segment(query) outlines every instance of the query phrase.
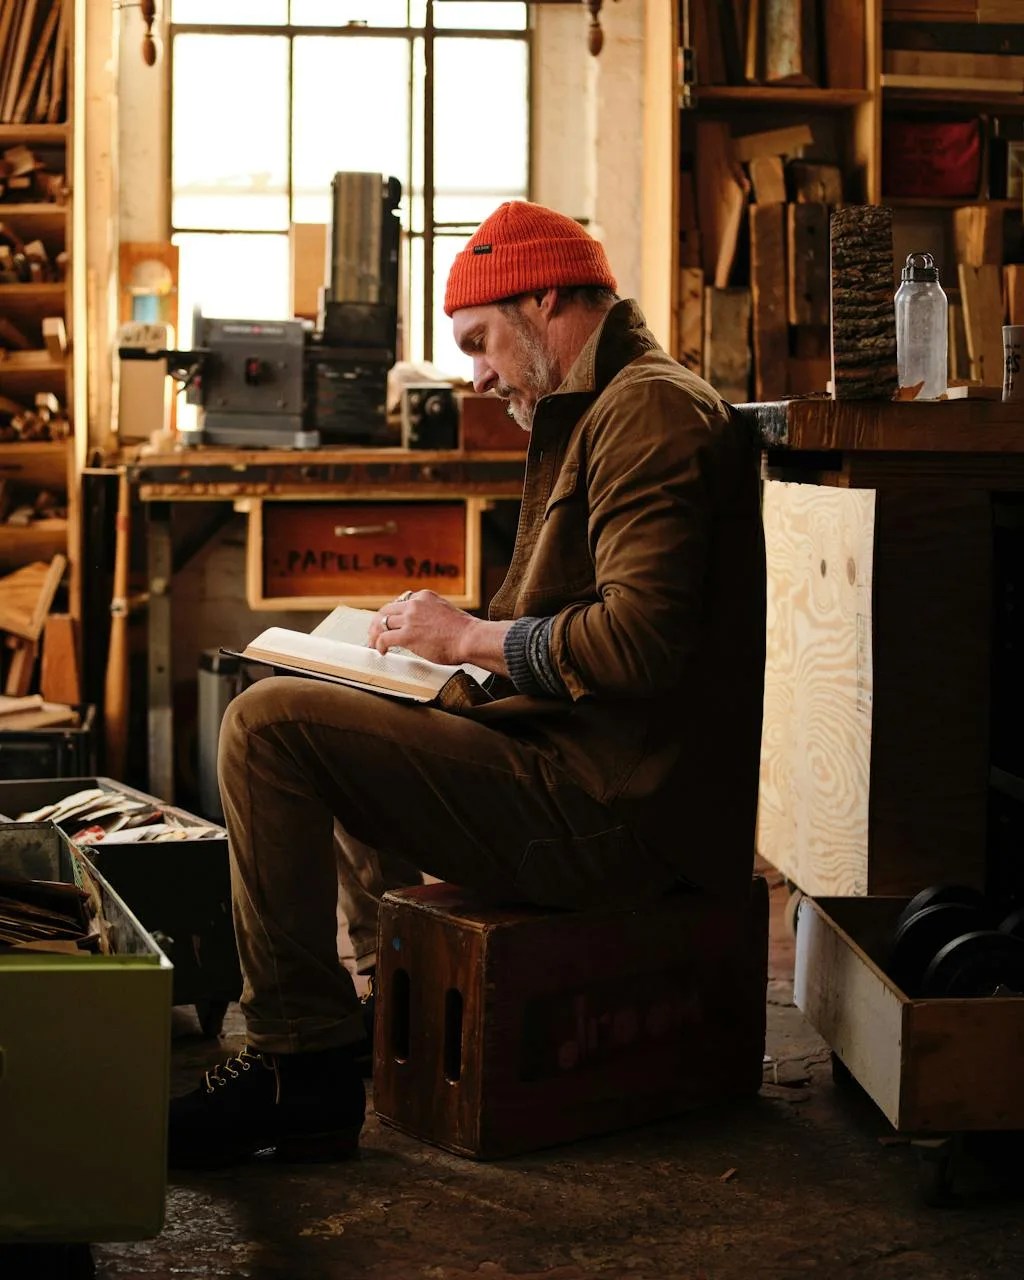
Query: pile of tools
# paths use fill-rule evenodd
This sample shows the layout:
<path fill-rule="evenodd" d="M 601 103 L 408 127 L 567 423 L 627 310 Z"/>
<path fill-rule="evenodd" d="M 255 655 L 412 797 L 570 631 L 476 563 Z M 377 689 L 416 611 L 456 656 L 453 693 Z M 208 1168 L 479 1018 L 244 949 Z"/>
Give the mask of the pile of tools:
<path fill-rule="evenodd" d="M 964 885 L 933 885 L 915 894 L 899 916 L 892 941 L 887 968 L 890 977 L 909 998 L 1018 996 L 1024 994 L 1024 908 L 1000 909 L 977 890 Z"/>

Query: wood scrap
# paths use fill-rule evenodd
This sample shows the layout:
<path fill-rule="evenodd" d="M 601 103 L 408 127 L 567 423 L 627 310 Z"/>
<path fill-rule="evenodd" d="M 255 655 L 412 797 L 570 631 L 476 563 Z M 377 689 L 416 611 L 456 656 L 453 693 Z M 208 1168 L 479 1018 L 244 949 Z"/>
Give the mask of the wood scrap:
<path fill-rule="evenodd" d="M 1002 273 L 1000 267 L 993 264 L 969 266 L 960 262 L 958 270 L 968 353 L 970 360 L 971 380 L 984 384 L 994 385 L 997 379 L 1001 382 L 1003 369 L 1002 326 Z"/>
<path fill-rule="evenodd" d="M 1011 263 L 1003 266 L 1004 298 L 1004 313 L 1007 318 L 1007 322 L 1011 324 L 1024 324 L 1024 264 Z"/>
<path fill-rule="evenodd" d="M 829 211 L 827 205 L 806 203 L 787 205 L 788 291 L 788 320 L 793 325 L 827 326 L 829 317 Z"/>
<path fill-rule="evenodd" d="M 41 636 L 48 613 L 67 566 L 67 557 L 57 554 L 49 564 L 39 561 L 22 567 L 0 579 L 0 629 L 25 640 L 36 641 Z"/>
<path fill-rule="evenodd" d="M 895 320 L 893 302 L 893 258 L 892 209 L 884 206 L 847 206 L 832 212 L 830 223 L 831 328 L 832 340 L 832 392 L 835 399 L 890 399 L 897 388 Z"/>
<path fill-rule="evenodd" d="M 833 206 L 843 204 L 843 183 L 842 170 L 836 165 L 815 163 L 793 160 L 785 166 L 785 174 L 792 200 L 798 203 L 816 203 Z"/>
<path fill-rule="evenodd" d="M 78 656 L 77 630 L 75 620 L 69 613 L 51 613 L 47 616 L 43 632 L 41 665 L 40 670 L 40 689 L 42 697 L 50 702 L 77 705 L 82 702 L 81 679 Z"/>
<path fill-rule="evenodd" d="M 804 147 L 813 144 L 813 133 L 808 125 L 804 124 L 744 135 L 732 139 L 733 157 L 740 162 L 748 162 L 759 156 L 793 156 L 801 152 Z"/>
<path fill-rule="evenodd" d="M 710 287 L 705 292 L 704 376 L 721 395 L 732 403 L 743 403 L 749 399 L 750 367 L 750 351 L 749 334 L 751 310 L 751 296 L 747 288 L 720 288 Z"/>
<path fill-rule="evenodd" d="M 764 23 L 765 29 L 763 78 L 766 84 L 814 85 L 820 80 L 817 62 L 816 21 L 816 0 L 764 0 Z"/>
<path fill-rule="evenodd" d="M 1002 264 L 1004 255 L 1004 230 L 1002 209 L 988 204 L 960 206 L 953 211 L 954 245 L 957 262 L 973 267 L 989 264 Z"/>
<path fill-rule="evenodd" d="M 696 127 L 697 143 L 695 183 L 705 272 L 711 277 L 717 288 L 727 287 L 735 258 L 738 238 L 749 189 L 749 181 L 733 157 L 729 125 L 719 121 L 700 121 Z"/>
<path fill-rule="evenodd" d="M 754 199 L 757 204 L 784 204 L 787 198 L 784 167 L 781 156 L 772 155 L 768 156 L 756 156 L 748 162 L 748 171 Z"/>
<path fill-rule="evenodd" d="M 754 351 L 754 396 L 760 401 L 780 398 L 788 392 L 786 378 L 788 354 L 786 251 L 784 206 L 780 204 L 758 204 L 750 206 L 751 268 L 751 307 Z"/>
<path fill-rule="evenodd" d="M 683 267 L 680 272 L 678 334 L 678 357 L 681 364 L 699 374 L 703 372 L 704 300 L 704 278 L 701 268 Z"/>

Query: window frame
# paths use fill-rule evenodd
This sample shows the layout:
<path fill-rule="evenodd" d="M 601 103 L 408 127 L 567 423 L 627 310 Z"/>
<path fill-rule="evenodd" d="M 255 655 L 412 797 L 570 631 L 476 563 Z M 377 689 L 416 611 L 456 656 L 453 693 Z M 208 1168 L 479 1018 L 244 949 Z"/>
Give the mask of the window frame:
<path fill-rule="evenodd" d="M 434 65 L 436 40 L 463 39 L 521 40 L 526 46 L 527 149 L 526 166 L 526 199 L 533 199 L 534 181 L 533 131 L 534 103 L 533 95 L 535 38 L 534 11 L 527 1 L 524 28 L 483 29 L 468 27 L 436 27 L 433 22 L 433 0 L 427 0 L 423 26 L 391 26 L 349 25 L 335 26 L 292 24 L 289 0 L 288 21 L 280 24 L 249 24 L 169 22 L 166 60 L 171 99 L 167 116 L 167 219 L 170 235 L 288 235 L 288 231 L 247 228 L 180 227 L 173 222 L 174 106 L 174 46 L 178 35 L 271 36 L 288 39 L 286 191 L 290 226 L 294 205 L 293 160 L 293 121 L 295 42 L 297 37 L 353 39 L 382 38 L 405 39 L 408 45 L 410 138 L 409 159 L 410 171 L 402 175 L 403 197 L 414 198 L 411 177 L 414 149 L 412 143 L 415 87 L 414 42 L 423 40 L 424 71 L 423 80 L 422 193 L 423 229 L 401 228 L 402 257 L 411 264 L 415 242 L 423 242 L 423 290 L 422 307 L 423 359 L 434 359 L 434 247 L 436 238 L 472 233 L 478 223 L 440 222 L 434 221 Z M 408 305 L 411 311 L 417 301 L 409 293 Z M 408 350 L 398 358 L 409 358 Z"/>

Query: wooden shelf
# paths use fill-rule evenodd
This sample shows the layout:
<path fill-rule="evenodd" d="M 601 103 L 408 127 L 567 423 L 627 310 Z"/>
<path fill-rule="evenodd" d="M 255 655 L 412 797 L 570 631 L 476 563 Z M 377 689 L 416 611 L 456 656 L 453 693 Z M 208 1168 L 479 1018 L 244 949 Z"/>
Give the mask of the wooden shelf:
<path fill-rule="evenodd" d="M 6 359 L 0 359 L 0 394 L 7 395 L 14 399 L 30 397 L 38 391 L 55 393 L 63 400 L 66 396 L 66 368 L 64 362 L 47 359 L 31 364 L 18 364 L 16 358 L 13 363 Z M 2 457 L 0 457 L 0 470 L 2 470 Z M 0 450 L 8 447 L 0 444 Z"/>
<path fill-rule="evenodd" d="M 0 523 L 0 573 L 6 572 L 36 560 L 50 560 L 55 554 L 67 552 L 68 522 L 64 519 L 49 519 L 31 522 L 28 526 L 15 527 Z"/>
<path fill-rule="evenodd" d="M 868 102 L 872 96 L 868 90 L 817 88 L 819 87 L 710 85 L 696 88 L 696 99 L 702 106 L 717 105 L 755 109 L 770 105 L 803 109 L 810 108 L 821 110 L 841 110 Z"/>
<path fill-rule="evenodd" d="M 980 92 L 957 90 L 931 90 L 896 87 L 883 87 L 882 91 L 886 104 L 900 103 L 909 107 L 915 106 L 935 110 L 947 110 L 952 107 L 997 108 L 1005 113 L 1024 114 L 1024 95 L 1013 93 Z"/>
<path fill-rule="evenodd" d="M 30 222 L 36 225 L 41 223 L 60 230 L 64 228 L 69 210 L 67 206 L 51 202 L 41 202 L 29 204 L 9 203 L 0 202 L 0 222 L 12 223 L 21 222 Z"/>
<path fill-rule="evenodd" d="M 1024 202 L 1020 199 L 1003 199 L 987 200 L 981 199 L 946 197 L 896 197 L 882 196 L 882 203 L 893 208 L 925 208 L 948 209 L 981 204 L 1011 212 L 1021 212 L 1024 207 Z"/>
<path fill-rule="evenodd" d="M 22 125 L 0 124 L 0 144 L 13 144 L 18 143 L 43 145 L 48 144 L 64 144 L 68 137 L 68 126 L 65 122 L 58 124 L 26 124 Z"/>
<path fill-rule="evenodd" d="M 67 486 L 67 442 L 34 441 L 21 443 L 0 443 L 0 478 L 15 483 L 62 490 Z M 0 523 L 0 529 L 7 527 Z"/>

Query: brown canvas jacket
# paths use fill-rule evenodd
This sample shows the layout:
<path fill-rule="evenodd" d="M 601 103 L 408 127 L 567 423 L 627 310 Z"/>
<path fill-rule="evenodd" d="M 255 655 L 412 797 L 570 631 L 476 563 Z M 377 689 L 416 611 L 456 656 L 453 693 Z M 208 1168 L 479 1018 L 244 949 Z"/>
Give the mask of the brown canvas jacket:
<path fill-rule="evenodd" d="M 759 494 L 759 447 L 735 413 L 708 384 L 670 358 L 657 344 L 633 301 L 617 303 L 586 345 L 560 388 L 537 405 L 530 441 L 519 530 L 510 570 L 489 611 L 491 619 L 552 616 L 551 659 L 571 698 L 562 700 L 514 694 L 468 714 L 499 721 L 503 730 L 531 740 L 587 792 L 610 806 L 636 836 L 680 875 L 712 891 L 742 891 L 748 887 L 753 853 L 762 706 L 765 633 L 765 565 Z"/>

